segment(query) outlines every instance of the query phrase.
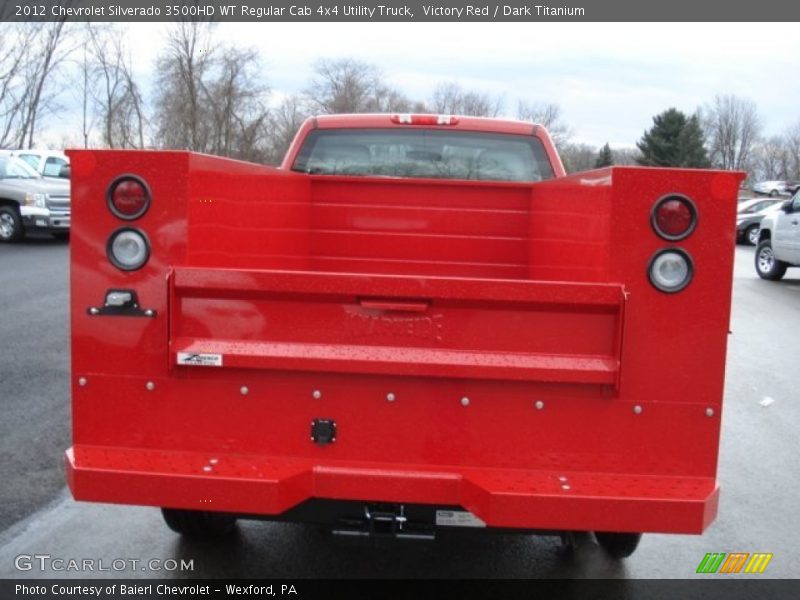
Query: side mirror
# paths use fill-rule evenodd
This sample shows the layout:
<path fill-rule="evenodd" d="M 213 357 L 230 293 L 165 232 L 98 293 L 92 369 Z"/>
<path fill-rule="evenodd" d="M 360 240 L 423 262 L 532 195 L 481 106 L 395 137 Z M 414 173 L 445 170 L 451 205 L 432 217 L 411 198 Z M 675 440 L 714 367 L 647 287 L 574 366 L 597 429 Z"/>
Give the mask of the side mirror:
<path fill-rule="evenodd" d="M 71 174 L 70 166 L 68 165 L 63 165 L 60 170 L 58 174 L 58 178 L 69 179 L 70 177 L 70 172 Z"/>
<path fill-rule="evenodd" d="M 786 213 L 791 213 L 792 211 L 793 201 L 794 200 L 790 199 L 785 201 L 781 204 L 781 210 Z"/>

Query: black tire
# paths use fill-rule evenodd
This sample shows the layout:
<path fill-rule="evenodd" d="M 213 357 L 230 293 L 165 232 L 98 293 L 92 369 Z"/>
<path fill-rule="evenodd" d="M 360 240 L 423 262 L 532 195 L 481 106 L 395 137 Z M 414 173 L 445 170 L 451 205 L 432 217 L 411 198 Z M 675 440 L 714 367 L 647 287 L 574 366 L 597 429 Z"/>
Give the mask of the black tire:
<path fill-rule="evenodd" d="M 632 555 L 638 546 L 642 537 L 642 533 L 624 533 L 602 532 L 595 532 L 595 537 L 599 545 L 604 549 L 607 554 L 616 559 L 626 558 Z"/>
<path fill-rule="evenodd" d="M 70 237 L 70 233 L 68 232 L 51 232 L 52 236 L 57 240 L 62 241 L 69 241 Z"/>
<path fill-rule="evenodd" d="M 0 205 L 0 242 L 10 243 L 19 241 L 23 239 L 25 235 L 23 223 L 18 208 L 10 205 Z"/>
<path fill-rule="evenodd" d="M 760 231 L 760 226 L 757 224 L 753 224 L 748 227 L 745 231 L 743 235 L 743 240 L 745 244 L 755 246 L 758 244 L 758 238 Z"/>
<path fill-rule="evenodd" d="M 570 555 L 576 554 L 580 549 L 588 545 L 592 544 L 591 539 L 591 532 L 585 531 L 564 531 L 560 533 L 560 550 L 563 554 Z"/>
<path fill-rule="evenodd" d="M 222 537 L 232 534 L 235 530 L 236 518 L 228 514 L 205 511 L 198 511 L 162 508 L 162 515 L 168 527 L 172 530 L 187 537 L 204 538 Z"/>
<path fill-rule="evenodd" d="M 755 268 L 757 273 L 762 279 L 774 281 L 780 280 L 785 275 L 788 264 L 775 258 L 771 245 L 771 240 L 765 239 L 758 244 L 755 254 Z"/>
<path fill-rule="evenodd" d="M 778 196 L 779 192 L 778 191 L 773 189 L 773 190 L 770 191 L 769 196 L 774 198 L 774 197 Z"/>

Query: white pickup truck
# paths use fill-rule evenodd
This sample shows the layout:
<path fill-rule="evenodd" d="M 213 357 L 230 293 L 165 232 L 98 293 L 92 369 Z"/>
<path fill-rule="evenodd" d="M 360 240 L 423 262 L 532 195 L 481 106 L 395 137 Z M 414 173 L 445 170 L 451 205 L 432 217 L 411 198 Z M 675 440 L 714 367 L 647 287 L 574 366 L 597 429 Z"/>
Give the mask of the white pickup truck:
<path fill-rule="evenodd" d="M 761 221 L 760 228 L 759 241 L 755 255 L 755 267 L 758 274 L 761 278 L 771 280 L 779 280 L 785 275 L 787 268 L 800 266 L 800 191 L 782 205 L 781 209 L 770 214 Z"/>

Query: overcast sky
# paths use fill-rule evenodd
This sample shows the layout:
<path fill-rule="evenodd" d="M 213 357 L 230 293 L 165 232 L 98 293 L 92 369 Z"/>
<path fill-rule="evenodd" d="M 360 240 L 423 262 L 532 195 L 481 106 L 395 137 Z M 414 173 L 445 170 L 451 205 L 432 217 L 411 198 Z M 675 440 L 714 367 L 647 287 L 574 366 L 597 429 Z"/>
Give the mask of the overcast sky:
<path fill-rule="evenodd" d="M 437 82 L 455 81 L 467 88 L 504 96 L 506 113 L 513 117 L 519 99 L 559 104 L 576 140 L 598 145 L 608 141 L 614 146 L 632 146 L 652 123 L 652 116 L 672 106 L 689 113 L 719 94 L 730 93 L 756 101 L 768 134 L 778 133 L 800 120 L 800 44 L 796 24 L 756 24 L 456 23 L 276 23 L 230 24 L 218 24 L 215 36 L 217 42 L 256 46 L 261 53 L 269 86 L 279 95 L 299 92 L 306 86 L 315 59 L 351 57 L 373 63 L 383 71 L 388 81 L 412 98 L 429 98 Z M 149 90 L 155 56 L 163 46 L 163 36 L 169 24 L 135 24 L 128 25 L 135 66 Z"/>

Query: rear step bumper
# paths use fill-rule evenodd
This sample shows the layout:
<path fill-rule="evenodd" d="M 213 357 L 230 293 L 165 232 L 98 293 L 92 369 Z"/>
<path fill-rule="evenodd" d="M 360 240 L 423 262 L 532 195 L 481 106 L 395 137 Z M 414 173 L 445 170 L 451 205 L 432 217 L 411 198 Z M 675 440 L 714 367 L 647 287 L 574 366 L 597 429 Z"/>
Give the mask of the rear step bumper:
<path fill-rule="evenodd" d="M 718 505 L 718 488 L 713 478 L 632 475 L 607 473 L 449 467 L 428 467 L 328 462 L 323 464 L 303 459 L 103 447 L 77 445 L 66 452 L 67 481 L 76 500 L 216 511 L 257 515 L 279 515 L 310 498 L 463 506 L 491 527 L 544 530 L 576 530 L 687 533 L 700 533 L 715 519 Z"/>

